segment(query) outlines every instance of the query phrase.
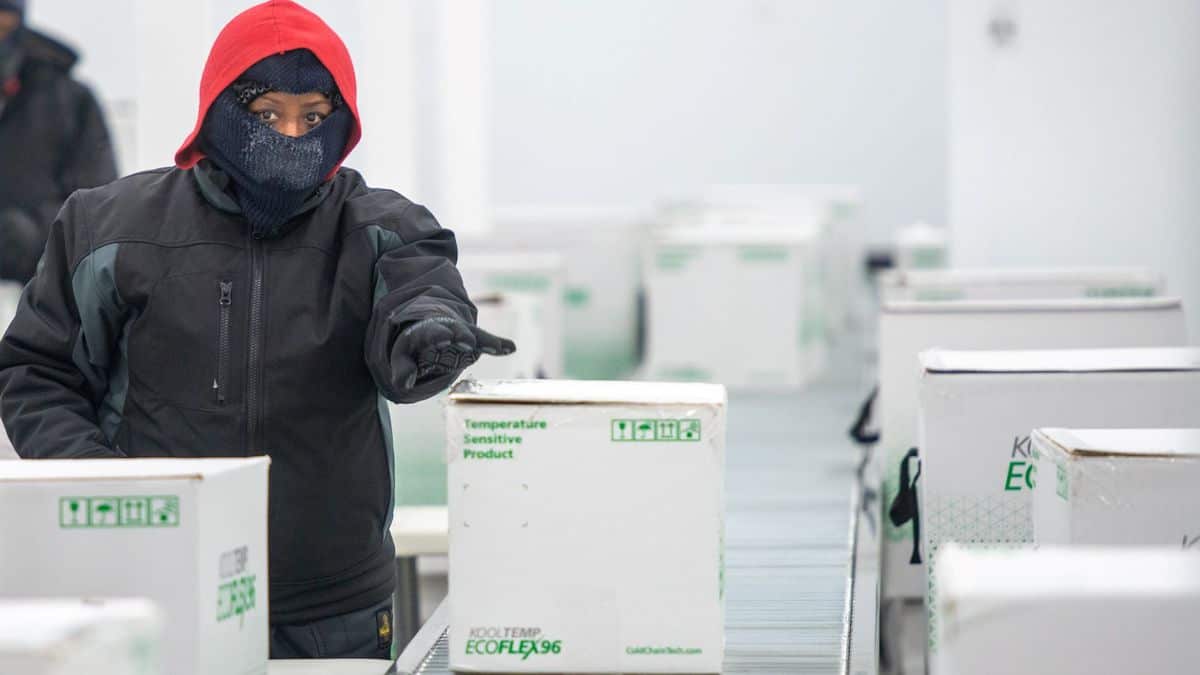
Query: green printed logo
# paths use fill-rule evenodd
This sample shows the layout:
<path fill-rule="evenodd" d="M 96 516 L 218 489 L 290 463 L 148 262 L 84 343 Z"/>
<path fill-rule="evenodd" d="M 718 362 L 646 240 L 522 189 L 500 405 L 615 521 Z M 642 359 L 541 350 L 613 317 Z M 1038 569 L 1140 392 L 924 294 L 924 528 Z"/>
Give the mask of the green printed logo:
<path fill-rule="evenodd" d="M 700 420 L 694 419 L 613 419 L 611 423 L 611 441 L 616 442 L 699 442 L 702 438 Z"/>
<path fill-rule="evenodd" d="M 217 622 L 223 622 L 234 617 L 242 617 L 256 607 L 256 579 L 254 575 L 245 576 L 223 583 L 218 587 L 217 610 Z"/>
<path fill-rule="evenodd" d="M 119 497 L 106 496 L 102 497 L 64 497 L 59 499 L 59 521 L 61 529 L 147 528 L 178 527 L 180 523 L 180 506 L 178 496 L 151 496 Z"/>
<path fill-rule="evenodd" d="M 1069 500 L 1069 481 L 1068 474 L 1064 466 L 1060 465 L 1056 465 L 1057 474 L 1056 477 L 1056 492 L 1057 496 L 1064 500 Z"/>
<path fill-rule="evenodd" d="M 464 652 L 468 655 L 498 655 L 519 656 L 523 662 L 533 656 L 557 655 L 562 652 L 562 641 L 545 639 L 540 628 L 520 628 L 479 627 L 470 629 Z"/>

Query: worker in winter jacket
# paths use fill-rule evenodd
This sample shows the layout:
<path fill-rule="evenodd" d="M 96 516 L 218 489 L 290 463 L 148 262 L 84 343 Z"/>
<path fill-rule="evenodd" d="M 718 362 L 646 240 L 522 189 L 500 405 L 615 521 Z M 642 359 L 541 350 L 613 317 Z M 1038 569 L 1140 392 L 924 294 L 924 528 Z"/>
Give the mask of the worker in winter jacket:
<path fill-rule="evenodd" d="M 26 282 L 31 278 L 44 248 L 47 230 L 65 199 L 75 190 L 104 184 L 117 178 L 112 148 L 99 106 L 88 89 L 70 78 L 78 56 L 68 47 L 24 25 L 25 0 L 0 0 L 0 281 Z"/>
<path fill-rule="evenodd" d="M 515 346 L 475 327 L 476 313 L 456 268 L 456 240 L 426 209 L 389 190 L 371 189 L 357 172 L 339 166 L 360 138 L 355 76 L 345 45 L 318 17 L 288 0 L 270 0 L 237 16 L 217 38 L 202 76 L 198 122 L 171 167 L 149 171 L 70 196 L 51 228 L 43 262 L 23 295 L 16 318 L 0 346 L 0 410 L 18 453 L 27 458 L 208 457 L 270 455 L 270 608 L 272 657 L 387 657 L 395 551 L 388 532 L 393 497 L 394 471 L 386 401 L 413 403 L 438 393 L 481 354 L 510 354 Z"/>

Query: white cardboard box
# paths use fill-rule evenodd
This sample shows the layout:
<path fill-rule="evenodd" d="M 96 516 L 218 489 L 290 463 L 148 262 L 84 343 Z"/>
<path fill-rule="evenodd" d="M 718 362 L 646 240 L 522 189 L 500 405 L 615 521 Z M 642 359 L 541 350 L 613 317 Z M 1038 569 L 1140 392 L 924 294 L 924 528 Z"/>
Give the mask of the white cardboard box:
<path fill-rule="evenodd" d="M 929 269 L 944 268 L 948 266 L 949 252 L 949 236 L 946 228 L 919 222 L 901 228 L 897 231 L 894 241 L 896 253 L 896 267 L 900 269 Z"/>
<path fill-rule="evenodd" d="M 723 657 L 723 478 L 726 394 L 714 385 L 553 381 L 523 382 L 461 382 L 452 392 L 447 409 L 450 535 L 450 668 L 461 672 L 569 672 L 720 673 Z"/>
<path fill-rule="evenodd" d="M 811 306 L 809 289 L 819 268 L 816 233 L 778 229 L 711 226 L 703 228 L 672 228 L 656 232 L 644 260 L 647 295 L 647 348 L 644 375 L 651 380 L 711 382 L 746 390 L 788 390 L 807 384 L 819 359 L 825 331 L 818 311 Z"/>
<path fill-rule="evenodd" d="M 396 466 L 396 505 L 446 505 L 446 444 L 444 408 L 448 391 L 414 404 L 388 404 Z M 519 379 L 536 377 L 543 359 L 541 327 L 537 320 L 538 301 L 527 297 L 498 294 L 490 296 L 477 296 L 474 300 L 479 310 L 478 325 L 487 331 L 515 340 L 518 352 L 504 357 L 486 356 L 464 372 L 460 379 Z"/>
<path fill-rule="evenodd" d="M 1161 296 L 1166 291 L 1163 277 L 1139 268 L 1045 268 L 1023 269 L 988 268 L 956 269 L 893 269 L 880 274 L 878 285 L 882 301 L 1013 300 L 1135 297 Z"/>
<path fill-rule="evenodd" d="M 486 239 L 465 238 L 461 248 L 468 251 L 477 246 L 484 246 L 491 250 L 512 250 L 530 253 L 556 253 L 562 255 L 566 268 L 564 295 L 564 370 L 566 377 L 574 379 L 622 379 L 632 376 L 638 362 L 638 301 L 640 290 L 640 253 L 644 244 L 647 215 L 639 208 L 586 205 L 565 206 L 513 205 L 495 208 L 494 234 Z"/>
<path fill-rule="evenodd" d="M 1124 420 L 1113 419 L 1103 422 L 1112 429 L 1038 429 L 1032 438 L 1037 456 L 1038 477 L 1034 500 L 1035 537 L 1039 546 L 1069 545 L 1154 546 L 1200 550 L 1200 428 L 1119 429 Z M 1164 421 L 1164 426 L 1186 423 L 1193 427 L 1200 427 L 1200 408 L 1193 399 L 1167 403 L 1189 413 Z"/>
<path fill-rule="evenodd" d="M 526 298 L 535 303 L 535 320 L 540 327 L 542 338 L 539 347 L 544 359 L 536 376 L 553 378 L 562 377 L 564 365 L 564 287 L 566 270 L 563 258 L 558 254 L 488 253 L 471 252 L 462 256 L 458 266 L 466 286 L 472 298 L 499 294 L 516 298 Z"/>
<path fill-rule="evenodd" d="M 1013 674 L 1096 675 L 1142 673 L 1187 673 L 1195 671 L 1194 641 L 1200 629 L 1200 567 L 1194 554 L 1160 549 L 1073 548 L 1014 551 L 968 551 L 950 548 L 942 552 L 939 566 L 943 575 L 941 611 L 945 617 L 941 639 L 943 646 L 933 664 L 933 675 L 1006 675 Z"/>
<path fill-rule="evenodd" d="M 910 449 L 918 445 L 918 389 L 921 373 L 918 353 L 931 348 L 964 349 L 1059 349 L 1182 346 L 1188 342 L 1181 301 L 1173 298 L 1007 301 L 885 302 L 880 319 L 879 397 L 877 407 L 881 438 L 875 453 L 883 483 L 884 548 L 883 587 L 885 598 L 924 598 L 926 589 L 924 566 L 912 560 L 912 521 L 896 527 L 888 517 L 900 483 L 901 464 Z M 916 473 L 916 465 L 910 465 L 910 477 Z"/>
<path fill-rule="evenodd" d="M 727 204 L 737 203 L 751 205 L 763 210 L 780 214 L 800 227 L 819 227 L 821 234 L 820 266 L 823 292 L 819 294 L 829 335 L 836 336 L 844 332 L 852 319 L 859 320 L 862 308 L 857 307 L 857 287 L 862 284 L 864 258 L 863 229 L 861 220 L 862 200 L 860 187 L 848 184 L 719 184 L 708 187 L 707 198 L 713 202 Z"/>
<path fill-rule="evenodd" d="M 974 548 L 1011 548 L 1033 543 L 1033 485 L 1053 474 L 1036 473 L 1030 431 L 1047 424 L 1078 426 L 1110 425 L 1143 428 L 1200 424 L 1200 348 L 1148 349 L 1021 351 L 926 351 L 920 356 L 924 373 L 920 389 L 920 517 L 924 548 L 921 555 L 927 565 L 927 608 L 934 609 L 941 584 L 937 562 L 939 549 L 953 542 Z M 936 636 L 937 614 L 930 614 L 930 637 Z M 931 638 L 930 652 L 939 648 Z"/>
<path fill-rule="evenodd" d="M 62 599 L 16 600 L 0 600 L 0 673 L 18 675 L 156 675 L 163 673 L 160 644 L 164 629 L 161 614 L 151 602 L 143 599 Z"/>
<path fill-rule="evenodd" d="M 176 460 L 168 459 L 0 461 L 0 597 L 146 597 L 162 609 L 168 630 L 164 640 L 163 659 L 173 675 L 256 674 L 265 672 L 268 653 L 267 485 L 269 458 Z"/>

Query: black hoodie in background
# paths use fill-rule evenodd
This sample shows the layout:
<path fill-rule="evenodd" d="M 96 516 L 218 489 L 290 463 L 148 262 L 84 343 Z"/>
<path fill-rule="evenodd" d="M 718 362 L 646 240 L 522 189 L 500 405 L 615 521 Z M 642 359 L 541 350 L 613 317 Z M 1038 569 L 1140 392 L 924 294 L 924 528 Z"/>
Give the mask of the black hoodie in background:
<path fill-rule="evenodd" d="M 48 229 L 66 198 L 77 189 L 95 187 L 116 180 L 117 173 L 112 144 L 97 101 L 88 88 L 71 78 L 71 71 L 79 58 L 72 49 L 34 30 L 22 27 L 15 37 L 21 61 L 14 94 L 6 96 L 0 88 L 0 202 L 0 279 L 25 283 L 32 277 L 45 243 Z"/>

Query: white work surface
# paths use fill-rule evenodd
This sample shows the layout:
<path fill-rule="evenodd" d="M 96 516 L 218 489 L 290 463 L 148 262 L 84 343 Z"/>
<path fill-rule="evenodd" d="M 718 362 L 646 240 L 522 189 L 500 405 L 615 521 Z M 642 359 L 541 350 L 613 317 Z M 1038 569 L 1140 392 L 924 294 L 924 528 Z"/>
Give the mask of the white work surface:
<path fill-rule="evenodd" d="M 390 529 L 394 542 L 397 557 L 411 557 L 427 555 L 446 555 L 448 551 L 448 532 L 449 522 L 447 506 L 403 506 L 395 509 Z"/>
<path fill-rule="evenodd" d="M 267 675 L 384 675 L 392 665 L 392 661 L 365 659 L 345 659 L 313 660 L 298 659 L 294 660 L 271 660 L 268 664 Z"/>

